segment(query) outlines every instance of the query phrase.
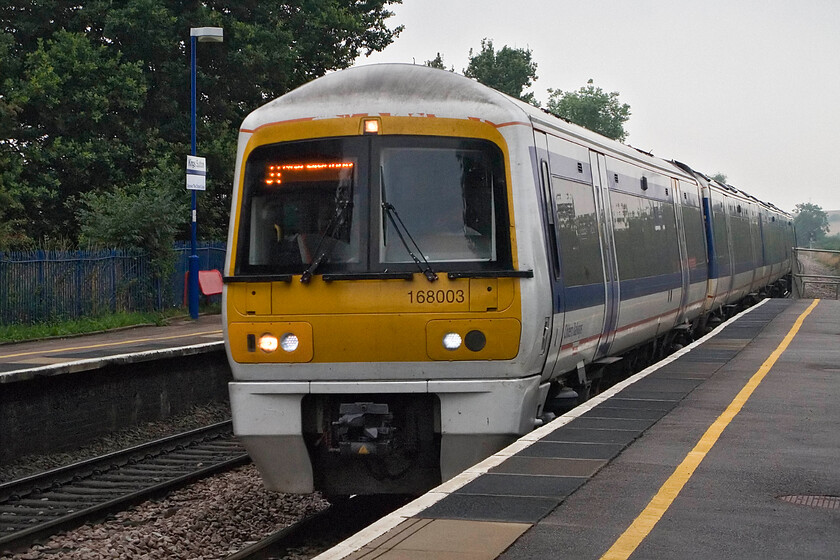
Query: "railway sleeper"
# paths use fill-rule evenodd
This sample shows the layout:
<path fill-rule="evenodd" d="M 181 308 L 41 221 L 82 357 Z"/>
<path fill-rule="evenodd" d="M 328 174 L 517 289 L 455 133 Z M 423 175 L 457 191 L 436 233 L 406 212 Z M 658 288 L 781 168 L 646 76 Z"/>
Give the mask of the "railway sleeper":
<path fill-rule="evenodd" d="M 116 489 L 112 488 L 104 489 L 93 489 L 75 488 L 63 488 L 54 492 L 39 494 L 42 497 L 51 500 L 59 500 L 65 497 L 72 496 L 81 498 L 90 497 L 113 496 L 119 496 L 124 494 L 126 489 L 132 488 L 124 488 Z"/>
<path fill-rule="evenodd" d="M 8 512 L 17 511 L 25 509 L 39 510 L 46 511 L 59 509 L 63 512 L 63 508 L 57 508 L 57 504 L 55 505 L 45 499 L 24 498 L 13 503 L 14 504 L 5 505 L 0 507 L 0 512 L 4 511 Z"/>
<path fill-rule="evenodd" d="M 88 491 L 107 490 L 112 489 L 116 490 L 128 488 L 132 488 L 136 486 L 136 478 L 125 477 L 124 479 L 114 480 L 116 477 L 111 476 L 108 480 L 101 478 L 83 480 L 75 482 L 71 485 L 66 486 L 61 488 L 72 488 L 81 491 Z"/>

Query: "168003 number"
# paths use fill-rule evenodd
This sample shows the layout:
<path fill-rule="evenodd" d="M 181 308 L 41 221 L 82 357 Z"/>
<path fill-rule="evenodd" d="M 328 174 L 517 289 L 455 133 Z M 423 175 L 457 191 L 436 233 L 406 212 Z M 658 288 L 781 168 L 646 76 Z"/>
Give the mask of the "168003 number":
<path fill-rule="evenodd" d="M 410 303 L 422 304 L 427 303 L 435 303 L 439 304 L 450 303 L 462 303 L 466 300 L 464 290 L 419 290 L 408 292 Z"/>

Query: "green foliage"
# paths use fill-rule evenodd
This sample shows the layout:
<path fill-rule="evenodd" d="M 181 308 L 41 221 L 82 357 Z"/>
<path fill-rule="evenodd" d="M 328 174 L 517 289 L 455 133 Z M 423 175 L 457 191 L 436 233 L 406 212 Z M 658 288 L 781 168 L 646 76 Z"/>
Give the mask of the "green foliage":
<path fill-rule="evenodd" d="M 339 0 L 265 0 L 189 2 L 170 0 L 81 0 L 75 3 L 56 0 L 8 0 L 0 6 L 0 216 L 0 247 L 20 246 L 61 236 L 74 238 L 82 232 L 79 220 L 93 217 L 85 212 L 111 202 L 126 212 L 140 209 L 151 192 L 167 201 L 189 201 L 183 178 L 185 157 L 189 149 L 190 75 L 190 27 L 223 26 L 225 38 L 223 44 L 200 44 L 197 50 L 198 120 L 198 152 L 208 159 L 207 191 L 199 194 L 199 235 L 219 237 L 227 228 L 237 131 L 244 116 L 258 106 L 326 72 L 350 66 L 360 53 L 380 50 L 392 42 L 402 28 L 389 29 L 384 22 L 392 13 L 385 8 L 401 0 L 367 0 L 358 3 Z M 178 237 L 187 238 L 189 229 L 188 212 L 176 219 Z M 146 220 L 125 218 L 124 223 L 140 225 Z M 151 184 L 154 188 L 144 194 L 139 186 Z M 85 239 L 96 237 L 89 229 L 84 232 Z"/>
<path fill-rule="evenodd" d="M 80 241 L 85 244 L 102 247 L 140 248 L 150 255 L 156 277 L 164 277 L 171 273 L 174 265 L 173 244 L 179 225 L 189 213 L 183 197 L 176 197 L 175 192 L 170 186 L 179 182 L 181 176 L 165 159 L 158 166 L 144 170 L 138 182 L 126 188 L 119 187 L 109 191 L 101 192 L 90 191 L 81 195 L 81 204 L 76 212 L 81 226 Z"/>
<path fill-rule="evenodd" d="M 537 64 L 531 60 L 531 49 L 515 49 L 505 46 L 496 53 L 492 40 L 484 38 L 481 42 L 481 50 L 476 54 L 470 49 L 468 66 L 464 71 L 465 76 L 476 79 L 483 84 L 514 97 L 538 106 L 532 92 L 523 95 L 523 90 L 532 85 L 533 81 L 537 79 L 536 72 Z"/>
<path fill-rule="evenodd" d="M 13 81 L 8 77 L 17 74 L 17 61 L 13 54 L 14 38 L 4 31 L 0 31 L 0 251 L 9 251 L 23 248 L 31 242 L 24 230 L 25 220 L 24 209 L 14 189 L 19 185 L 23 164 L 15 154 L 15 146 L 12 136 L 19 107 L 8 95 Z"/>
<path fill-rule="evenodd" d="M 445 70 L 447 69 L 443 61 L 442 55 L 438 52 L 433 60 L 427 60 L 424 64 L 429 67 Z M 447 70 L 454 72 L 454 66 Z"/>
<path fill-rule="evenodd" d="M 820 247 L 829 229 L 828 218 L 827 213 L 818 205 L 810 203 L 802 203 L 795 206 L 794 213 L 794 225 L 796 232 L 796 238 L 797 246 L 802 247 Z"/>
<path fill-rule="evenodd" d="M 88 317 L 77 319 L 40 323 L 29 325 L 18 324 L 12 325 L 0 325 L 0 343 L 25 341 L 96 332 L 129 326 L 150 325 L 162 326 L 166 324 L 168 318 L 184 312 L 181 310 L 172 310 L 165 312 L 120 312 L 93 317 Z"/>
<path fill-rule="evenodd" d="M 720 183 L 725 185 L 726 184 L 728 179 L 727 175 L 720 172 L 718 172 L 711 176 L 711 180 L 712 179 Z"/>
<path fill-rule="evenodd" d="M 143 104 L 146 88 L 139 63 L 123 63 L 120 53 L 94 44 L 83 34 L 58 30 L 47 40 L 38 40 L 36 49 L 24 58 L 21 78 L 9 97 L 21 108 L 16 138 L 19 160 L 25 162 L 17 180 L 16 191 L 26 210 L 30 236 L 37 239 L 49 238 L 77 230 L 72 213 L 67 211 L 66 204 L 95 185 L 122 184 L 133 171 L 135 147 L 133 140 L 126 131 L 139 128 L 138 111 Z"/>
<path fill-rule="evenodd" d="M 599 87 L 595 87 L 591 78 L 586 85 L 575 92 L 549 89 L 549 99 L 547 107 L 552 114 L 610 138 L 620 141 L 624 141 L 628 135 L 623 125 L 630 117 L 630 105 L 619 103 L 618 92 L 605 92 Z"/>
<path fill-rule="evenodd" d="M 836 235 L 827 236 L 823 238 L 820 248 L 829 250 L 840 251 L 840 234 L 834 234 Z"/>

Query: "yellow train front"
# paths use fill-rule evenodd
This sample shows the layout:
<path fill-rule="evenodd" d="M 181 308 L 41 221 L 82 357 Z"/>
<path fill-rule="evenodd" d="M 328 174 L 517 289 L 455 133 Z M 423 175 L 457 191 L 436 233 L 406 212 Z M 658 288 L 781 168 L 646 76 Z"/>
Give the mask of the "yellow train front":
<path fill-rule="evenodd" d="M 258 109 L 245 120 L 240 131 L 225 279 L 224 313 L 227 349 L 234 377 L 230 390 L 235 432 L 247 448 L 269 489 L 301 493 L 318 489 L 330 494 L 419 492 L 449 478 L 534 427 L 548 386 L 542 378 L 546 321 L 522 322 L 523 313 L 550 318 L 551 297 L 539 294 L 533 270 L 547 268 L 539 223 L 515 225 L 514 199 L 534 200 L 531 123 L 511 121 L 523 110 L 502 95 L 452 73 L 405 65 L 352 68 L 325 76 Z M 529 165 L 511 166 L 513 145 L 524 147 L 516 157 Z M 518 210 L 533 215 L 529 201 Z M 515 184 L 527 193 L 516 195 Z"/>

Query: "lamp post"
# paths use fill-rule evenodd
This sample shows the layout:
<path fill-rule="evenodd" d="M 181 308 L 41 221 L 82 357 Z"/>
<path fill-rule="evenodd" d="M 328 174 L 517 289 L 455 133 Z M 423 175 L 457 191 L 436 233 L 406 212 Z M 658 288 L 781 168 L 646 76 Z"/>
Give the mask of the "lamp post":
<path fill-rule="evenodd" d="M 191 153 L 192 158 L 188 158 L 187 169 L 187 188 L 191 190 L 191 254 L 189 258 L 188 287 L 188 296 L 189 312 L 192 319 L 198 319 L 199 303 L 199 285 L 198 281 L 199 263 L 197 252 L 197 190 L 204 190 L 206 169 L 203 158 L 195 158 L 197 145 L 196 134 L 196 42 L 223 42 L 223 29 L 216 27 L 201 27 L 199 28 L 190 28 L 191 78 Z"/>

